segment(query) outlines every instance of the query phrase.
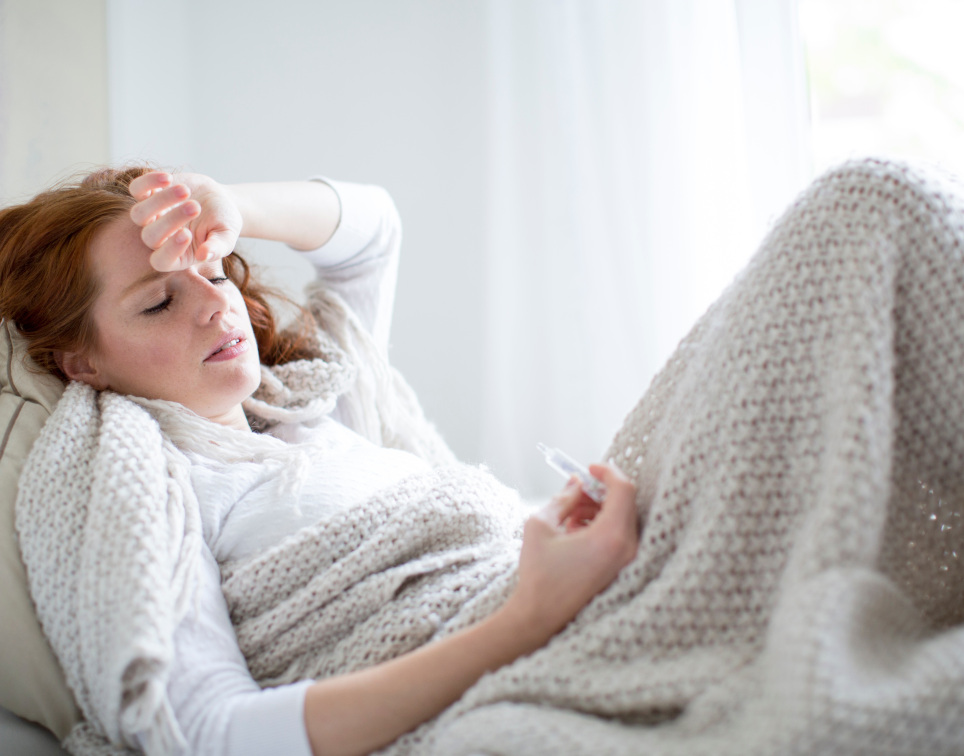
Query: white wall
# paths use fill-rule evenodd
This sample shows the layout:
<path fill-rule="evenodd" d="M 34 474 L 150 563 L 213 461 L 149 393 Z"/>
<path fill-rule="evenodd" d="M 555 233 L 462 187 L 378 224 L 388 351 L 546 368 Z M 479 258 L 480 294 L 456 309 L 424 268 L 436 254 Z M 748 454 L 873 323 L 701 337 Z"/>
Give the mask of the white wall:
<path fill-rule="evenodd" d="M 0 0 L 0 205 L 26 199 L 57 180 L 108 160 L 105 0 Z"/>
<path fill-rule="evenodd" d="M 527 384 L 547 385 L 560 377 L 544 359 L 523 383 L 517 360 L 485 360 L 485 308 L 544 339 L 533 319 L 514 316 L 505 305 L 511 282 L 492 274 L 483 257 L 510 247 L 492 233 L 492 219 L 508 204 L 526 216 L 540 203 L 513 181 L 518 198 L 504 191 L 494 167 L 507 159 L 495 138 L 499 99 L 492 87 L 499 44 L 514 38 L 521 71 L 544 64 L 534 56 L 535 42 L 546 44 L 546 18 L 611 10 L 617 5 L 546 1 L 518 5 L 546 16 L 530 27 L 499 27 L 493 10 L 517 8 L 514 0 L 103 0 L 0 0 L 0 200 L 28 196 L 55 178 L 101 162 L 140 159 L 203 171 L 225 182 L 301 178 L 316 173 L 386 186 L 395 197 L 406 228 L 391 354 L 461 458 L 492 463 L 496 473 L 530 492 L 537 490 L 499 457 L 514 456 L 527 471 L 537 465 L 547 485 L 558 485 L 541 466 L 529 440 L 493 412 L 488 413 L 508 436 L 523 440 L 524 454 L 490 438 L 483 453 L 483 382 L 487 367 L 494 367 L 527 407 Z M 775 77 L 786 31 L 792 24 L 793 0 L 729 0 L 739 11 L 739 36 L 744 50 L 746 117 L 769 140 L 752 139 L 758 159 L 749 166 L 758 200 L 795 191 L 794 151 L 773 135 L 800 146 L 793 92 L 778 100 L 791 76 Z M 552 412 L 553 421 L 568 428 L 541 437 L 587 459 L 607 442 L 613 421 L 600 432 L 572 424 L 564 413 Z M 567 119 L 549 119 L 517 161 L 520 172 L 541 170 L 537 156 L 550 156 Z M 260 260 L 279 260 L 284 280 L 301 281 L 309 270 L 303 260 L 276 245 L 248 245 Z M 556 261 L 566 233 L 507 236 Z M 692 280 L 654 273 L 665 301 L 681 301 L 692 291 Z M 688 175 L 661 143 L 659 153 L 676 174 L 673 186 L 706 183 L 703 167 Z M 639 15 L 661 6 L 687 16 L 689 4 L 668 1 L 637 6 L 627 0 L 621 5 Z M 689 87 L 668 92 L 688 107 L 708 108 Z M 663 129 L 672 123 L 657 91 L 649 103 Z M 677 332 L 663 324 L 644 333 L 645 340 L 676 339 Z M 659 185 L 651 162 L 631 169 Z M 518 419 L 525 413 L 502 401 L 503 415 Z M 712 130 L 719 119 L 682 120 Z M 520 287 L 516 301 L 532 298 L 532 288 Z M 654 265 L 672 262 L 665 252 L 651 259 Z M 532 98 L 552 96 L 540 83 Z M 774 209 L 760 201 L 763 221 Z M 594 58 L 583 73 L 597 75 Z"/>
<path fill-rule="evenodd" d="M 191 167 L 227 182 L 298 178 L 317 172 L 341 179 L 382 184 L 393 194 L 404 222 L 403 260 L 396 303 L 391 354 L 456 452 L 464 459 L 478 460 L 481 381 L 482 236 L 485 153 L 485 5 L 482 1 L 418 0 L 299 1 L 295 0 L 174 0 L 161 4 L 136 0 L 108 0 L 108 38 L 112 159 L 149 158 L 166 165 Z"/>

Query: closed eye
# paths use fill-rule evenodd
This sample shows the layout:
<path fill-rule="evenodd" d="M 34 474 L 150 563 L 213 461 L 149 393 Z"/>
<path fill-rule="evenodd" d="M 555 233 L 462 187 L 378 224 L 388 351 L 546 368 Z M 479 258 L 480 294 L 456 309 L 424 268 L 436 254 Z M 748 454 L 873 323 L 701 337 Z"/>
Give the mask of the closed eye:
<path fill-rule="evenodd" d="M 173 296 L 168 295 L 164 300 L 156 305 L 144 310 L 142 314 L 151 315 L 158 314 L 169 308 L 173 300 Z M 230 280 L 225 276 L 217 276 L 208 279 L 211 284 L 216 285 L 220 285 Z"/>
<path fill-rule="evenodd" d="M 150 315 L 157 314 L 165 310 L 169 307 L 173 300 L 173 296 L 167 296 L 163 301 L 158 304 L 143 311 L 143 314 Z"/>

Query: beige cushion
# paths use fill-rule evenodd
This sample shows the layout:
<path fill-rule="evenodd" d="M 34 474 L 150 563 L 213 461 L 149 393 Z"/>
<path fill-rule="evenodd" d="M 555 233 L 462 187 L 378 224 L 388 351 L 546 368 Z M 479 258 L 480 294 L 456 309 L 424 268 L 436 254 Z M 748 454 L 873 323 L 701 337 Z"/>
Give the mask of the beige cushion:
<path fill-rule="evenodd" d="M 81 717 L 65 681 L 63 673 L 41 630 L 28 592 L 25 573 L 17 544 L 14 526 L 14 510 L 19 474 L 32 444 L 63 391 L 63 384 L 52 376 L 27 371 L 21 339 L 7 323 L 0 323 L 0 608 L 0 705 L 24 718 L 45 726 L 62 739 Z"/>

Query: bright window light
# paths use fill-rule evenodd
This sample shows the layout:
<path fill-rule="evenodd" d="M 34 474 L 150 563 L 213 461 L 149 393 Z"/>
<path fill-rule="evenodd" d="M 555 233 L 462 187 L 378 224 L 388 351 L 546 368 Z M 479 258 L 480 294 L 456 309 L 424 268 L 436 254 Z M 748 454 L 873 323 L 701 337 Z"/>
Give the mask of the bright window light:
<path fill-rule="evenodd" d="M 814 169 L 819 172 L 852 156 L 882 154 L 930 160 L 964 176 L 964 49 L 960 40 L 964 24 L 964 0 L 798 0 L 810 88 Z"/>

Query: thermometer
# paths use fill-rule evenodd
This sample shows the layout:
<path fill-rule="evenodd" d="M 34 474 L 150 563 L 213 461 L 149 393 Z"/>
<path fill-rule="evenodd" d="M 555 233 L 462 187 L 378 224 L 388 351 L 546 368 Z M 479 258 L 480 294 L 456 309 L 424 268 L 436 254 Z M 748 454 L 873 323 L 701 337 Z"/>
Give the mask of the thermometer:
<path fill-rule="evenodd" d="M 564 476 L 567 480 L 573 476 L 577 477 L 581 484 L 582 489 L 591 499 L 601 504 L 605 497 L 606 492 L 605 485 L 599 480 L 591 475 L 588 469 L 560 450 L 538 443 L 536 448 L 543 453 L 548 464 Z"/>

